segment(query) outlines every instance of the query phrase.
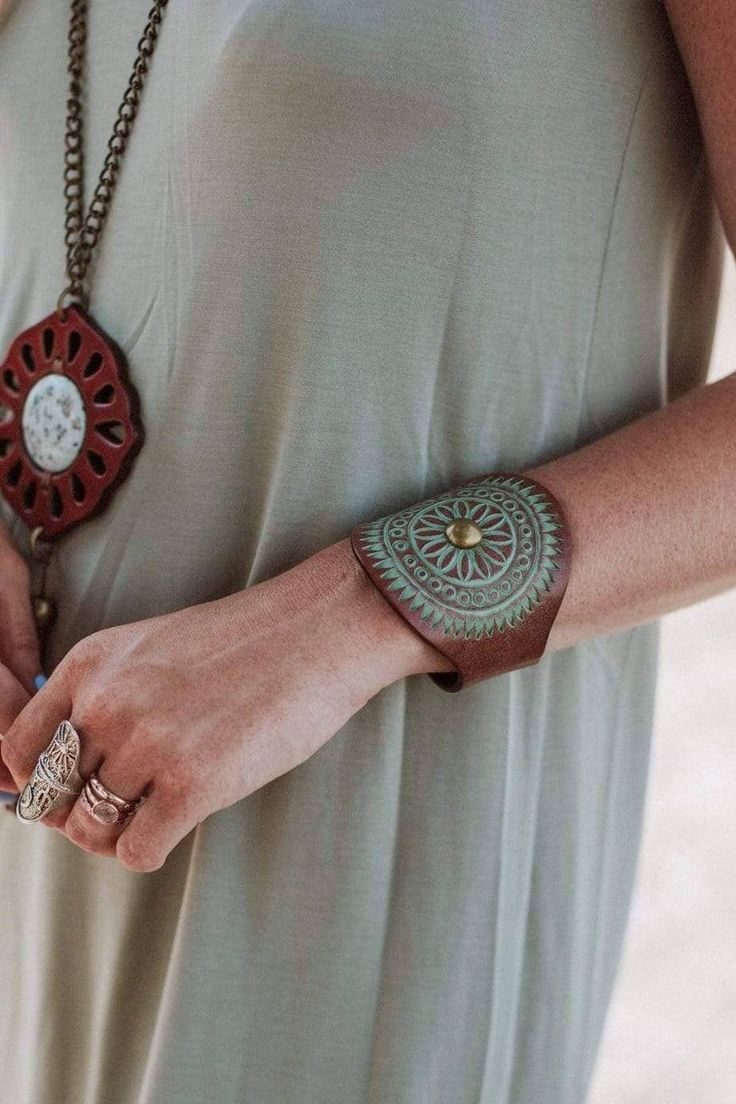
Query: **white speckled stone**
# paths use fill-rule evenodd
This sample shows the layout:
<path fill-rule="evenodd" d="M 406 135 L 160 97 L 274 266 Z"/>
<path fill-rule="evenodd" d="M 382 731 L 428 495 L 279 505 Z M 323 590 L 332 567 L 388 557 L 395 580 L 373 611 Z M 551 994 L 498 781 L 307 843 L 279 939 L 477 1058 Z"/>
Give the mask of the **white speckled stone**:
<path fill-rule="evenodd" d="M 25 446 L 30 457 L 38 467 L 50 472 L 60 472 L 69 467 L 82 450 L 86 427 L 86 414 L 82 395 L 76 384 L 66 376 L 56 373 L 49 373 L 40 379 L 29 391 L 22 411 L 22 427 Z"/>

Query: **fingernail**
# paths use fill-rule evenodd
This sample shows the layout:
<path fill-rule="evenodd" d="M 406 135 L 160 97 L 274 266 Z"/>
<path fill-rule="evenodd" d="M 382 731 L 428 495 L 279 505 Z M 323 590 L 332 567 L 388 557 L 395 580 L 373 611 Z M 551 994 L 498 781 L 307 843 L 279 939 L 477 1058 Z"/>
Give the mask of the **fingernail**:
<path fill-rule="evenodd" d="M 47 680 L 47 677 L 42 673 L 40 673 L 34 677 L 34 684 L 37 690 L 41 689 Z"/>

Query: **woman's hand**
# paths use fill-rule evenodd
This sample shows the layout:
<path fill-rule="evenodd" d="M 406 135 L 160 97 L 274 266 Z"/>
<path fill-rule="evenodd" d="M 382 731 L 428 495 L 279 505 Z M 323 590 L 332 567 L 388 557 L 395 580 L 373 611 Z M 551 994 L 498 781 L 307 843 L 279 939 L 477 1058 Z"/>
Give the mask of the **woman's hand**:
<path fill-rule="evenodd" d="M 229 596 L 169 614 L 96 632 L 74 646 L 8 729 L 2 754 L 21 790 L 62 719 L 70 719 L 81 736 L 80 775 L 86 779 L 93 770 L 113 793 L 132 801 L 145 794 L 147 798 L 126 824 L 115 827 L 97 822 L 78 799 L 47 814 L 37 825 L 51 825 L 84 850 L 115 857 L 133 871 L 152 871 L 160 867 L 173 847 L 201 820 L 248 795 L 309 758 L 379 690 L 407 674 L 452 668 L 448 661 L 407 624 L 385 600 L 354 557 L 347 538 L 272 579 Z"/>
<path fill-rule="evenodd" d="M 15 547 L 6 526 L 0 521 L 0 661 L 31 694 L 34 690 L 34 678 L 40 671 L 40 652 L 39 641 L 32 610 L 30 590 L 30 570 L 28 564 Z M 4 691 L 0 684 L 0 696 Z"/>

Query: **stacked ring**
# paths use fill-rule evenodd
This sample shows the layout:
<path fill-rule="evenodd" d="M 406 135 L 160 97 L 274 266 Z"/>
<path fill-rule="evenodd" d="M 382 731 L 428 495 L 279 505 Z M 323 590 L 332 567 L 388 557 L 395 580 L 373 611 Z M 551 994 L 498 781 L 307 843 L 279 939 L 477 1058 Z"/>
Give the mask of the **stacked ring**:
<path fill-rule="evenodd" d="M 109 825 L 121 823 L 129 818 L 144 801 L 146 797 L 140 797 L 135 802 L 124 799 L 115 794 L 102 784 L 94 771 L 85 782 L 80 797 L 81 803 L 97 821 Z"/>

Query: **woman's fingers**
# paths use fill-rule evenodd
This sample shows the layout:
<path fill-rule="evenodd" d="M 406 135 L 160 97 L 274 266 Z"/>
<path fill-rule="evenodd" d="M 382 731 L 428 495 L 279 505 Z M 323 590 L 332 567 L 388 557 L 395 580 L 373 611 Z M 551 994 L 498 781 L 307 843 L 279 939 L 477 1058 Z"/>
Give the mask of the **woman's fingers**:
<path fill-rule="evenodd" d="M 0 664 L 0 741 L 4 734 L 11 726 L 29 699 L 30 695 L 19 682 L 16 678 L 4 665 Z M 18 793 L 18 788 L 8 768 L 2 760 L 2 743 L 0 743 L 0 790 Z"/>
<path fill-rule="evenodd" d="M 6 760 L 19 789 L 25 785 L 41 753 L 49 748 L 59 723 L 67 718 L 78 731 L 80 742 L 77 770 L 84 780 L 97 771 L 100 782 L 119 797 L 135 802 L 142 796 L 148 797 L 152 780 L 148 755 L 131 752 L 131 744 L 119 738 L 119 728 L 110 705 L 111 693 L 106 691 L 102 708 L 88 706 L 80 713 L 74 709 L 73 700 L 84 682 L 89 663 L 79 658 L 80 651 L 78 646 L 57 667 L 41 689 L 30 699 L 9 728 L 4 743 Z M 39 822 L 42 826 L 57 829 L 83 850 L 114 857 L 118 838 L 127 826 L 127 820 L 117 824 L 104 823 L 95 818 L 80 795 L 47 812 Z M 135 869 L 154 869 L 164 861 L 167 851 L 159 846 L 157 840 L 144 832 L 143 837 L 137 832 L 123 853 L 129 863 L 143 863 Z M 111 748 L 113 753 L 108 761 L 105 752 Z"/>
<path fill-rule="evenodd" d="M 60 811 L 66 814 L 61 822 L 53 825 L 61 827 L 70 840 L 84 850 L 115 857 L 118 838 L 128 827 L 131 819 L 113 824 L 102 823 L 94 817 L 81 794 L 73 804 Z M 96 774 L 101 784 L 119 797 L 136 803 L 142 796 L 147 802 L 151 779 L 144 762 L 137 760 L 129 762 L 112 756 L 111 761 L 104 761 L 96 768 Z M 164 861 L 167 851 L 160 848 L 153 850 L 150 845 L 156 843 L 143 834 L 130 852 L 132 859 L 155 864 L 149 869 L 154 869 Z M 157 800 L 154 826 L 161 835 L 159 817 L 161 812 Z M 132 817 L 141 817 L 142 807 Z"/>
<path fill-rule="evenodd" d="M 0 664 L 0 739 L 11 726 L 28 701 L 31 695 L 19 681 L 15 675 L 2 664 Z"/>
<path fill-rule="evenodd" d="M 40 671 L 40 646 L 33 616 L 29 589 L 20 587 L 16 591 L 0 590 L 0 635 L 2 642 L 0 649 L 0 659 L 11 671 L 30 693 L 35 689 L 34 678 Z"/>
<path fill-rule="evenodd" d="M 62 662 L 54 671 L 40 691 L 31 696 L 5 732 L 3 743 L 3 758 L 20 788 L 28 781 L 40 753 L 47 748 L 60 722 L 71 716 L 71 690 L 68 678 L 68 666 Z"/>
<path fill-rule="evenodd" d="M 0 522 L 0 660 L 31 694 L 34 689 L 34 677 L 40 672 L 40 646 L 32 609 L 29 566 L 15 547 L 5 526 Z"/>

